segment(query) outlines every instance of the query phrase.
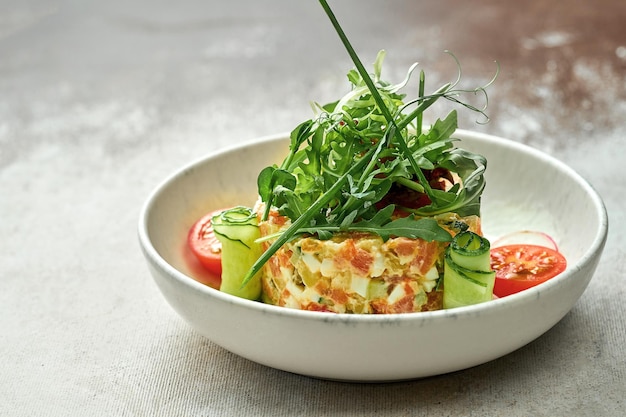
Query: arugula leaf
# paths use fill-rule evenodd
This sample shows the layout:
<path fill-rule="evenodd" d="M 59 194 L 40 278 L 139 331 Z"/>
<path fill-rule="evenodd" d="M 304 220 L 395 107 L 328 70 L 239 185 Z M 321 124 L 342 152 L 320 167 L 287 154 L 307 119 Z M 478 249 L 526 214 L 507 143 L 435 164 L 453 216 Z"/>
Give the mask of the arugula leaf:
<path fill-rule="evenodd" d="M 422 239 L 429 242 L 432 241 L 449 242 L 452 238 L 449 233 L 439 226 L 436 220 L 429 218 L 414 219 L 411 215 L 410 217 L 401 218 L 394 220 L 384 226 L 384 233 L 378 232 L 385 241 L 392 236 L 400 236 L 415 239 Z"/>
<path fill-rule="evenodd" d="M 380 236 L 383 241 L 387 241 L 390 237 L 404 237 L 412 239 L 422 239 L 430 242 L 434 240 L 442 242 L 448 242 L 452 240 L 450 233 L 440 227 L 437 221 L 432 218 L 415 218 L 413 215 L 406 217 L 390 220 L 390 213 L 386 211 L 385 215 L 375 217 L 369 220 L 365 220 L 350 224 L 343 224 L 339 226 L 324 226 L 312 228 L 304 228 L 300 229 L 301 233 L 317 234 L 321 240 L 330 239 L 334 233 L 350 230 L 352 231 L 369 233 Z M 392 208 L 391 212 L 393 212 L 393 204 L 387 207 Z"/>
<path fill-rule="evenodd" d="M 396 84 L 387 83 L 381 78 L 385 51 L 379 52 L 373 65 L 373 74 L 367 72 L 325 0 L 319 0 L 355 66 L 346 76 L 353 88 L 339 100 L 324 105 L 314 104 L 317 116 L 300 124 L 291 132 L 289 153 L 280 166 L 273 165 L 262 170 L 258 179 L 259 194 L 265 205 L 263 220 L 267 219 L 271 208 L 276 208 L 279 214 L 288 217 L 291 223 L 277 238 L 249 272 L 251 277 L 286 242 L 305 233 L 317 234 L 320 239 L 328 239 L 337 231 L 361 231 L 376 234 L 387 240 L 391 235 L 447 242 L 451 236 L 430 217 L 441 213 L 454 212 L 461 216 L 480 213 L 480 196 L 485 185 L 483 174 L 487 164 L 484 157 L 456 147 L 453 135 L 457 128 L 457 113 L 453 110 L 427 128 L 423 126 L 423 113 L 442 98 L 484 115 L 484 111 L 461 101 L 462 93 L 483 93 L 487 100 L 485 89 L 495 80 L 473 90 L 456 89 L 461 73 L 456 82 L 444 84 L 429 95 L 425 94 L 425 74 L 420 70 L 417 97 L 409 100 L 399 91 L 408 84 L 417 64 L 410 67 L 404 80 Z M 418 208 L 396 207 L 384 199 L 393 188 L 425 196 L 427 203 Z M 461 180 L 444 190 L 428 182 L 427 173 L 436 169 L 446 170 Z M 394 219 L 395 208 L 414 213 L 408 217 Z"/>

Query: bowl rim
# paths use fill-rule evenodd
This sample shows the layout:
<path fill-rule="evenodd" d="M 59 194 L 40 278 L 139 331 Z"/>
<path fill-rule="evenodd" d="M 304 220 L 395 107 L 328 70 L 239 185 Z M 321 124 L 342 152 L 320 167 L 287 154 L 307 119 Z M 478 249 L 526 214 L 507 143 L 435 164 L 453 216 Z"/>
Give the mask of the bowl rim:
<path fill-rule="evenodd" d="M 501 310 L 525 304 L 532 299 L 538 298 L 541 292 L 555 291 L 577 271 L 594 262 L 601 253 L 608 235 L 608 217 L 605 205 L 601 197 L 592 185 L 572 168 L 555 157 L 528 145 L 498 136 L 458 128 L 454 135 L 492 143 L 497 142 L 499 146 L 506 146 L 544 160 L 564 172 L 581 186 L 591 198 L 599 221 L 599 227 L 589 248 L 578 261 L 556 277 L 529 289 L 509 296 L 474 305 L 426 312 L 373 315 L 345 314 L 330 314 L 326 312 L 307 311 L 271 305 L 230 295 L 201 283 L 170 265 L 158 252 L 151 242 L 148 226 L 148 220 L 152 209 L 160 194 L 172 183 L 196 167 L 207 161 L 250 146 L 279 141 L 286 141 L 289 137 L 289 133 L 281 133 L 263 136 L 219 149 L 199 157 L 171 173 L 150 192 L 141 209 L 138 221 L 138 239 L 145 257 L 179 283 L 201 293 L 205 296 L 217 298 L 221 302 L 255 311 L 260 314 L 270 314 L 297 319 L 352 323 L 375 323 L 417 321 L 425 323 L 449 319 L 456 319 L 460 316 L 481 314 L 485 312 L 497 313 Z"/>

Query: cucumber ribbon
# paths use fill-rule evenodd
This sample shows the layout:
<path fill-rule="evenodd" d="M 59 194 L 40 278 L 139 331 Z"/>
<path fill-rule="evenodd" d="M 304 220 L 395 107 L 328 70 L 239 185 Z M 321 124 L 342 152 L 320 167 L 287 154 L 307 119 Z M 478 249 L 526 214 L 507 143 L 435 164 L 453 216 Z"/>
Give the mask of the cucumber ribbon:
<path fill-rule="evenodd" d="M 239 206 L 227 210 L 213 217 L 212 221 L 215 234 L 222 245 L 222 279 L 220 287 L 220 291 L 243 298 L 254 300 L 260 299 L 262 287 L 260 273 L 255 274 L 245 286 L 241 284 L 243 278 L 263 252 L 262 245 L 256 241 L 260 236 L 257 216 L 250 208 Z"/>
<path fill-rule="evenodd" d="M 490 242 L 485 238 L 469 230 L 456 235 L 445 252 L 443 287 L 444 288 L 443 305 L 445 309 L 481 303 L 492 299 L 495 280 L 495 274 L 490 265 Z"/>

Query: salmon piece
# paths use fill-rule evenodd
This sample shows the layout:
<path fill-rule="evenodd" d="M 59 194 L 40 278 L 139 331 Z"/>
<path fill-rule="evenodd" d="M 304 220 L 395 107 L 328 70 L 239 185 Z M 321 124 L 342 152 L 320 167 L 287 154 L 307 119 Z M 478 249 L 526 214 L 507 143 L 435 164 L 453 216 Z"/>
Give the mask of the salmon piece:
<path fill-rule="evenodd" d="M 442 308 L 442 292 L 437 289 L 440 278 L 443 274 L 443 258 L 447 245 L 440 242 L 430 242 L 402 237 L 393 237 L 384 242 L 379 236 L 361 232 L 357 233 L 336 233 L 330 240 L 321 240 L 313 236 L 304 236 L 288 242 L 273 255 L 263 268 L 262 275 L 264 301 L 272 304 L 305 310 L 355 314 L 394 314 L 437 310 Z M 466 228 L 476 233 L 480 233 L 480 218 L 476 216 L 461 217 L 451 213 L 434 217 L 439 224 L 453 235 Z M 288 226 L 289 222 L 273 211 L 267 221 L 260 224 L 262 235 L 268 236 Z"/>

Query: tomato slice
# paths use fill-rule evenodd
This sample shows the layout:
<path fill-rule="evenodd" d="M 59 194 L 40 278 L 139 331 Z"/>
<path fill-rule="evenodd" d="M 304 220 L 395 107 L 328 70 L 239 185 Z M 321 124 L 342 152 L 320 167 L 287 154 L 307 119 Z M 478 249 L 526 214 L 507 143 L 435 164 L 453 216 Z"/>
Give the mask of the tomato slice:
<path fill-rule="evenodd" d="M 212 218 L 223 211 L 223 209 L 207 213 L 196 222 L 189 231 L 187 240 L 188 246 L 192 252 L 205 269 L 217 276 L 221 276 L 222 271 L 221 260 L 222 246 L 214 232 L 212 222 Z"/>
<path fill-rule="evenodd" d="M 491 268 L 496 271 L 494 293 L 498 298 L 513 294 L 537 285 L 565 271 L 567 263 L 565 257 L 559 252 L 551 248 L 535 245 L 519 244 L 496 247 L 491 249 Z"/>

